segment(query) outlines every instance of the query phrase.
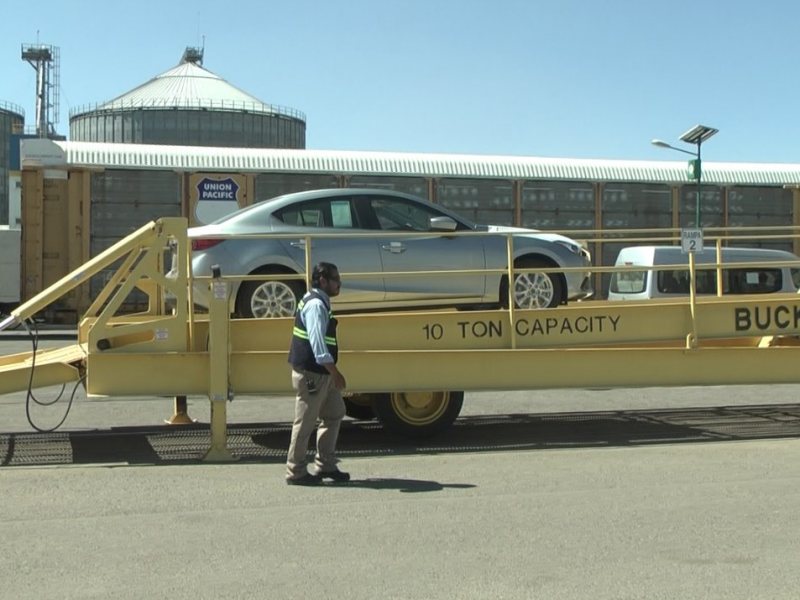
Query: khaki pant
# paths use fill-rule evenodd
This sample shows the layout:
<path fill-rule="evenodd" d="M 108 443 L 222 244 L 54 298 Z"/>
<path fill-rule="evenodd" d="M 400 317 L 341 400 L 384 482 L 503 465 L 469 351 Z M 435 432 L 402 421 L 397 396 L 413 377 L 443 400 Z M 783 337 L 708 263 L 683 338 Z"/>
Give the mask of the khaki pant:
<path fill-rule="evenodd" d="M 299 372 L 292 370 L 292 385 L 296 392 L 295 416 L 287 460 L 286 478 L 299 478 L 307 473 L 307 455 L 310 438 L 319 418 L 320 423 L 317 431 L 315 464 L 318 471 L 330 472 L 336 469 L 337 460 L 335 453 L 337 440 L 341 422 L 345 415 L 345 407 L 340 391 L 333 387 L 331 376 L 307 371 Z"/>

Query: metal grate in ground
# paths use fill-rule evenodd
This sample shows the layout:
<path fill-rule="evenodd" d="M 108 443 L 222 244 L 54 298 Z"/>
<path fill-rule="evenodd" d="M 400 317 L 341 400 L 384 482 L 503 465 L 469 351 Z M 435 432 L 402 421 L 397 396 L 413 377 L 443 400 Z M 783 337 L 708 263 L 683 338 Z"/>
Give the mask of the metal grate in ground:
<path fill-rule="evenodd" d="M 445 433 L 431 439 L 413 440 L 390 434 L 375 422 L 344 421 L 338 449 L 342 457 L 390 454 L 440 453 L 626 446 L 764 439 L 800 438 L 800 404 L 665 410 L 496 415 L 462 417 Z M 71 432 L 0 434 L 0 466 L 18 466 L 120 463 L 133 464 L 172 464 L 199 462 L 208 449 L 210 437 L 208 425 L 192 425 Z M 284 461 L 290 437 L 291 423 L 231 425 L 228 432 L 228 448 L 238 460 L 277 463 Z"/>

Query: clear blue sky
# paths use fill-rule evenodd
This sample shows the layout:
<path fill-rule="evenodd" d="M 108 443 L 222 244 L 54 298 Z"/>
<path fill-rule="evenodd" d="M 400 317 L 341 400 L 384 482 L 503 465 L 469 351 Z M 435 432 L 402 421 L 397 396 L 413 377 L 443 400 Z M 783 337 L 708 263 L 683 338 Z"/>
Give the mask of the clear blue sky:
<path fill-rule="evenodd" d="M 205 35 L 205 67 L 264 102 L 296 108 L 307 114 L 307 148 L 651 160 L 684 160 L 684 155 L 651 146 L 652 137 L 677 144 L 679 135 L 697 123 L 718 127 L 720 133 L 702 147 L 707 161 L 800 163 L 800 117 L 798 95 L 800 1 L 790 0 L 196 0 L 82 0 L 0 0 L 5 30 L 0 42 L 0 100 L 23 106 L 29 126 L 34 122 L 35 71 L 19 57 L 22 43 L 42 43 L 61 47 L 61 133 L 68 134 L 69 108 L 113 99 L 177 64 L 185 46 L 196 46 Z"/>

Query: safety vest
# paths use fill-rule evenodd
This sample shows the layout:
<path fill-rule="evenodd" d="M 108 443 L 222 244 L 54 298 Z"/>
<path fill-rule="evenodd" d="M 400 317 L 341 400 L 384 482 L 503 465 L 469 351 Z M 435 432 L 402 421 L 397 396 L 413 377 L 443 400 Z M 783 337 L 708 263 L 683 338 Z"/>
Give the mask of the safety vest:
<path fill-rule="evenodd" d="M 313 299 L 319 299 L 328 310 L 329 320 L 327 329 L 324 335 L 324 342 L 335 363 L 338 362 L 338 345 L 336 335 L 337 321 L 334 317 L 329 304 L 322 296 L 312 290 L 304 296 L 297 307 L 288 361 L 295 369 L 307 370 L 328 375 L 327 369 L 317 363 L 309 338 L 307 331 L 301 317 L 301 311 L 307 302 Z"/>

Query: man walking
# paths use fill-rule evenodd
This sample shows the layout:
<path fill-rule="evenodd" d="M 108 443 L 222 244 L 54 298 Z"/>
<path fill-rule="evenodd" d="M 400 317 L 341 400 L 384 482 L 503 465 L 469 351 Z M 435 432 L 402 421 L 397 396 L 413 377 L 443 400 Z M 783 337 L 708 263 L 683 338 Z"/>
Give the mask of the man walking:
<path fill-rule="evenodd" d="M 331 311 L 331 298 L 340 294 L 341 282 L 337 267 L 331 263 L 321 262 L 314 267 L 312 274 L 312 288 L 298 303 L 288 361 L 292 366 L 292 385 L 296 392 L 295 416 L 287 460 L 286 482 L 290 485 L 320 485 L 325 478 L 341 483 L 349 481 L 351 475 L 338 469 L 335 451 L 341 422 L 345 415 L 345 408 L 341 393 L 347 383 L 338 368 L 337 322 Z M 317 432 L 316 472 L 310 473 L 307 467 L 307 454 L 310 438 L 319 418 L 320 423 Z"/>

